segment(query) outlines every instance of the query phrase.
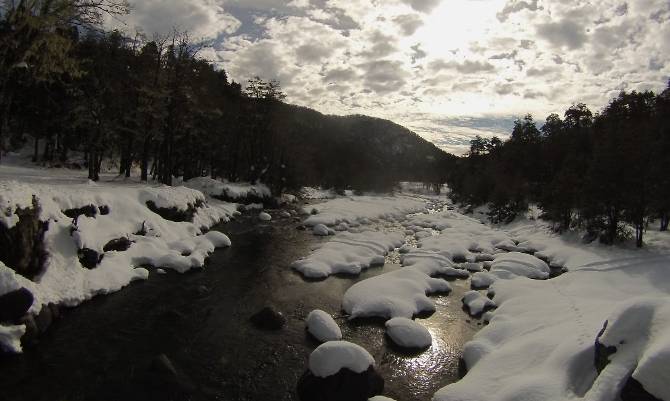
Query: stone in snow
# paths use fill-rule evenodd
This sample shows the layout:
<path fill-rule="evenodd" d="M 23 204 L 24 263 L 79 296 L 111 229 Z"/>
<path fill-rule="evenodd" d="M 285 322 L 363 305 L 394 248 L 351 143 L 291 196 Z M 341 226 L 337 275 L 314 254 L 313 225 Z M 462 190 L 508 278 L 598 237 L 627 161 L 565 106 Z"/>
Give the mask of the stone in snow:
<path fill-rule="evenodd" d="M 316 309 L 309 313 L 306 320 L 307 329 L 309 333 L 321 342 L 333 341 L 342 339 L 342 334 L 340 328 L 331 316 L 331 315 L 321 310 Z"/>

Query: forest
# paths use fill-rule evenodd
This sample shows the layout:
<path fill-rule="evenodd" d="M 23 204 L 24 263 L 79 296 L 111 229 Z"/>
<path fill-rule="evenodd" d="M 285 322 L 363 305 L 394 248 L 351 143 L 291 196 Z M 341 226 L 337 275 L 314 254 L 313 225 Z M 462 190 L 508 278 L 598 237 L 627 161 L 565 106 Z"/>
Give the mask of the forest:
<path fill-rule="evenodd" d="M 489 139 L 478 137 L 472 140 L 469 155 L 459 159 L 449 174 L 448 181 L 453 197 L 461 202 L 477 205 L 490 203 L 490 216 L 496 222 L 510 222 L 531 203 L 538 205 L 543 213 L 543 218 L 554 222 L 556 231 L 578 228 L 586 229 L 588 239 L 611 243 L 634 236 L 638 247 L 642 246 L 644 232 L 651 221 L 658 220 L 661 232 L 668 230 L 670 206 L 670 120 L 670 86 L 659 95 L 649 92 L 622 92 L 601 111 L 595 114 L 583 104 L 573 105 L 566 110 L 562 118 L 556 114 L 550 114 L 539 129 L 530 115 L 516 121 L 510 138 L 504 142 L 496 137 Z"/>
<path fill-rule="evenodd" d="M 634 236 L 638 247 L 643 245 L 643 234 L 650 221 L 659 219 L 661 230 L 668 230 L 670 189 L 667 168 L 670 164 L 669 89 L 657 95 L 651 92 L 623 92 L 596 115 L 583 104 L 571 105 L 562 116 L 551 114 L 540 128 L 530 115 L 516 121 L 509 140 L 474 138 L 469 154 L 461 158 L 448 154 L 407 129 L 389 121 L 360 115 L 332 116 L 288 103 L 279 82 L 255 77 L 243 85 L 230 80 L 225 70 L 197 56 L 202 44 L 193 42 L 186 31 L 148 39 L 139 33 L 131 38 L 117 31 L 105 32 L 101 28 L 104 16 L 129 13 L 127 3 L 119 0 L 25 0 L 4 2 L 0 17 L 0 153 L 33 146 L 33 163 L 87 169 L 90 180 L 99 180 L 103 160 L 113 160 L 120 175 L 130 176 L 133 169 L 139 170 L 140 178 L 171 185 L 174 177 L 209 176 L 233 181 L 264 182 L 276 193 L 309 185 L 345 189 L 386 191 L 402 180 L 419 181 L 437 186 L 447 181 L 456 201 L 473 205 L 490 204 L 490 216 L 494 222 L 507 222 L 534 203 L 543 211 L 543 218 L 554 222 L 556 231 L 584 228 L 590 237 L 608 243 Z"/>
<path fill-rule="evenodd" d="M 103 15 L 128 13 L 127 3 L 111 0 L 79 1 L 33 1 L 6 2 L 0 23 L 0 150 L 5 152 L 33 146 L 33 161 L 45 165 L 87 168 L 91 180 L 98 180 L 103 160 L 115 160 L 120 175 L 130 176 L 132 168 L 139 168 L 141 180 L 152 179 L 170 186 L 174 177 L 192 178 L 205 175 L 234 181 L 265 182 L 276 193 L 308 185 L 365 190 L 388 190 L 399 180 L 414 180 L 435 183 L 444 183 L 448 165 L 454 158 L 410 131 L 389 121 L 358 115 L 344 117 L 325 115 L 308 108 L 287 104 L 279 82 L 255 77 L 244 85 L 229 80 L 225 70 L 197 56 L 202 44 L 193 42 L 186 31 L 147 39 L 142 34 L 128 37 L 118 31 L 104 32 L 100 29 Z M 82 161 L 71 163 L 75 151 Z"/>

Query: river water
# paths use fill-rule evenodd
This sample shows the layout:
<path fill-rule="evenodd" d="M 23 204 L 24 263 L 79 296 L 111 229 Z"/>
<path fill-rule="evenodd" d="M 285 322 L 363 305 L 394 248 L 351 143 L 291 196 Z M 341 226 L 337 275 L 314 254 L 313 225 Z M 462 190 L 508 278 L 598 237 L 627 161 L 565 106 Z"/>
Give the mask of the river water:
<path fill-rule="evenodd" d="M 184 274 L 171 273 L 160 275 L 152 272 L 148 280 L 134 283 L 117 293 L 96 298 L 65 313 L 65 317 L 56 322 L 35 346 L 28 348 L 23 355 L 5 356 L 0 361 L 0 399 L 16 401 L 27 400 L 71 401 L 86 400 L 296 400 L 295 386 L 306 367 L 309 354 L 318 345 L 306 335 L 304 319 L 311 310 L 318 308 L 333 314 L 342 329 L 344 339 L 362 345 L 374 356 L 380 373 L 386 380 L 384 394 L 395 399 L 409 401 L 429 400 L 434 391 L 459 379 L 459 360 L 463 346 L 481 326 L 481 322 L 468 316 L 462 309 L 460 298 L 469 288 L 469 280 L 452 281 L 453 292 L 446 296 L 434 296 L 438 311 L 421 321 L 433 334 L 433 346 L 420 354 L 407 354 L 389 344 L 384 334 L 383 322 L 372 320 L 350 322 L 341 315 L 340 303 L 345 290 L 359 280 L 400 268 L 391 254 L 385 267 L 371 268 L 358 277 L 332 277 L 318 282 L 306 281 L 289 267 L 291 262 L 309 253 L 322 239 L 295 228 L 300 223 L 287 219 L 260 224 L 244 217 L 216 228 L 230 235 L 232 247 L 215 251 L 205 269 Z M 266 305 L 272 305 L 288 318 L 288 324 L 278 332 L 260 331 L 250 324 L 249 317 Z M 179 373 L 178 387 L 156 380 L 155 358 L 165 353 Z"/>

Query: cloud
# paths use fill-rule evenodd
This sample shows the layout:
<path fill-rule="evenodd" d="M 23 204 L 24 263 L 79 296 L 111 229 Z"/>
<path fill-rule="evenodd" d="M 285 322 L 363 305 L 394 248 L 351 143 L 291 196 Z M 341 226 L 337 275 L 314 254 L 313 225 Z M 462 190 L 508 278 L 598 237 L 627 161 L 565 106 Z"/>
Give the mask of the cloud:
<path fill-rule="evenodd" d="M 397 48 L 395 44 L 395 39 L 391 36 L 383 34 L 380 30 L 375 30 L 367 39 L 370 44 L 361 54 L 363 56 L 369 59 L 378 59 L 383 58 L 397 51 Z"/>
<path fill-rule="evenodd" d="M 455 61 L 434 60 L 428 65 L 433 71 L 446 70 L 444 69 L 455 70 L 464 74 L 473 74 L 483 72 L 490 72 L 495 70 L 495 68 L 491 63 L 483 61 L 478 61 L 466 60 L 460 63 Z"/>
<path fill-rule="evenodd" d="M 505 6 L 501 11 L 496 14 L 497 19 L 502 22 L 504 22 L 508 19 L 510 15 L 521 11 L 525 9 L 532 11 L 536 11 L 542 7 L 538 7 L 538 0 L 532 0 L 528 1 L 520 0 L 512 0 L 507 2 Z"/>
<path fill-rule="evenodd" d="M 125 27 L 120 27 L 117 21 L 110 21 L 110 24 L 116 27 L 131 31 L 138 29 L 149 35 L 170 33 L 175 29 L 188 32 L 191 37 L 196 40 L 203 39 L 214 39 L 223 34 L 233 34 L 240 28 L 241 23 L 238 19 L 226 12 L 219 2 L 212 0 L 130 0 L 132 12 L 124 19 Z"/>
<path fill-rule="evenodd" d="M 587 40 L 586 32 L 583 26 L 571 20 L 560 20 L 562 21 L 539 24 L 536 27 L 538 35 L 552 44 L 557 47 L 565 47 L 569 49 L 577 49 L 582 47 Z"/>
<path fill-rule="evenodd" d="M 414 34 L 418 28 L 423 25 L 423 20 L 419 15 L 415 14 L 405 14 L 394 17 L 393 20 L 401 29 L 402 33 L 406 36 L 410 36 Z"/>
<path fill-rule="evenodd" d="M 421 12 L 427 13 L 431 11 L 436 8 L 439 4 L 441 0 L 400 0 L 404 3 L 408 5 L 414 9 Z"/>
<path fill-rule="evenodd" d="M 364 72 L 365 86 L 379 94 L 386 94 L 392 92 L 398 92 L 405 86 L 407 74 L 404 70 L 400 61 L 388 60 L 378 60 L 362 64 L 359 66 Z"/>

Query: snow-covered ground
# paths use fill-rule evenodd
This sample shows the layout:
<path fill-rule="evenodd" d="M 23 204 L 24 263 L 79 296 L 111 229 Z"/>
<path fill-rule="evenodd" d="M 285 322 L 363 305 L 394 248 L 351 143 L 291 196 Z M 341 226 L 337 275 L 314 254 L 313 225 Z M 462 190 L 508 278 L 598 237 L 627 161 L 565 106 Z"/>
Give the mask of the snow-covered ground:
<path fill-rule="evenodd" d="M 493 300 L 498 308 L 486 315 L 490 322 L 465 348 L 463 357 L 469 371 L 463 379 L 440 390 L 434 397 L 434 401 L 467 400 L 567 400 L 580 399 L 605 401 L 616 400 L 631 375 L 649 392 L 659 399 L 670 400 L 670 316 L 667 309 L 670 304 L 670 256 L 667 252 L 670 236 L 659 232 L 654 238 L 654 245 L 643 251 L 578 243 L 574 235 L 558 236 L 551 234 L 543 222 L 520 221 L 507 228 L 507 232 L 518 242 L 518 247 L 527 249 L 553 265 L 567 268 L 569 272 L 549 280 L 534 280 L 518 275 L 495 274 L 499 259 L 508 271 L 525 271 L 530 265 L 511 258 L 496 259 L 491 270 Z M 599 374 L 595 366 L 596 338 L 607 321 L 607 329 L 599 341 L 605 346 L 616 346 L 616 352 L 609 357 L 609 362 Z M 532 259 L 541 272 L 547 270 Z"/>
<path fill-rule="evenodd" d="M 316 213 L 306 219 L 305 225 L 324 224 L 342 231 L 358 231 L 356 225 L 371 219 L 380 220 L 376 227 L 402 224 L 399 230 L 414 242 L 400 247 L 403 268 L 358 282 L 345 293 L 341 307 L 350 318 L 372 316 L 409 319 L 422 312 L 431 311 L 434 306 L 427 294 L 437 291 L 448 291 L 449 285 L 441 276 L 468 277 L 473 271 L 472 282 L 474 290 L 464 295 L 463 302 L 474 316 L 485 312 L 483 319 L 490 322 L 465 348 L 463 357 L 469 371 L 465 378 L 438 391 L 433 400 L 615 400 L 631 376 L 658 399 L 670 400 L 670 234 L 651 231 L 648 236 L 647 249 L 637 250 L 624 246 L 610 247 L 598 244 L 583 244 L 577 234 L 556 235 L 550 229 L 550 225 L 536 219 L 521 219 L 507 226 L 490 226 L 482 222 L 484 214 L 473 218 L 451 210 L 428 213 L 427 197 L 403 195 L 394 197 L 339 197 L 313 207 Z M 328 271 L 357 254 L 355 243 L 342 248 L 337 236 L 315 253 Z M 616 352 L 609 356 L 609 361 L 599 374 L 594 363 L 596 338 L 607 322 L 607 326 L 599 340 L 603 347 L 616 347 Z M 403 319 L 402 329 L 408 331 L 410 324 L 419 334 L 420 328 Z M 559 277 L 549 279 L 552 273 L 563 272 Z M 398 199 L 403 199 L 403 207 L 397 208 Z M 332 248 L 332 256 L 321 250 Z M 383 255 L 383 245 L 377 255 Z"/>
<path fill-rule="evenodd" d="M 0 222 L 9 230 L 19 222 L 20 211 L 38 207 L 38 219 L 48 224 L 43 241 L 47 256 L 41 271 L 31 280 L 14 271 L 15 266 L 7 266 L 0 261 L 0 295 L 24 287 L 32 293 L 34 301 L 28 312 L 36 314 L 47 304 L 74 306 L 97 295 L 117 291 L 135 279 L 148 279 L 147 265 L 183 272 L 204 266 L 205 259 L 216 247 L 229 246 L 231 242 L 226 235 L 217 231 L 205 231 L 215 224 L 230 219 L 235 212 L 237 205 L 207 198 L 202 192 L 184 187 L 172 187 L 142 184 L 130 181 L 117 181 L 111 176 L 104 176 L 100 183 L 89 182 L 81 171 L 1 165 L 0 170 Z M 9 350 L 21 351 L 19 340 L 25 329 L 24 325 L 0 325 L 0 344 Z M 161 209 L 188 221 L 173 221 L 158 214 Z M 86 267 L 81 258 L 83 251 L 89 252 L 90 266 Z M 125 243 L 125 250 L 112 246 L 115 240 Z"/>

